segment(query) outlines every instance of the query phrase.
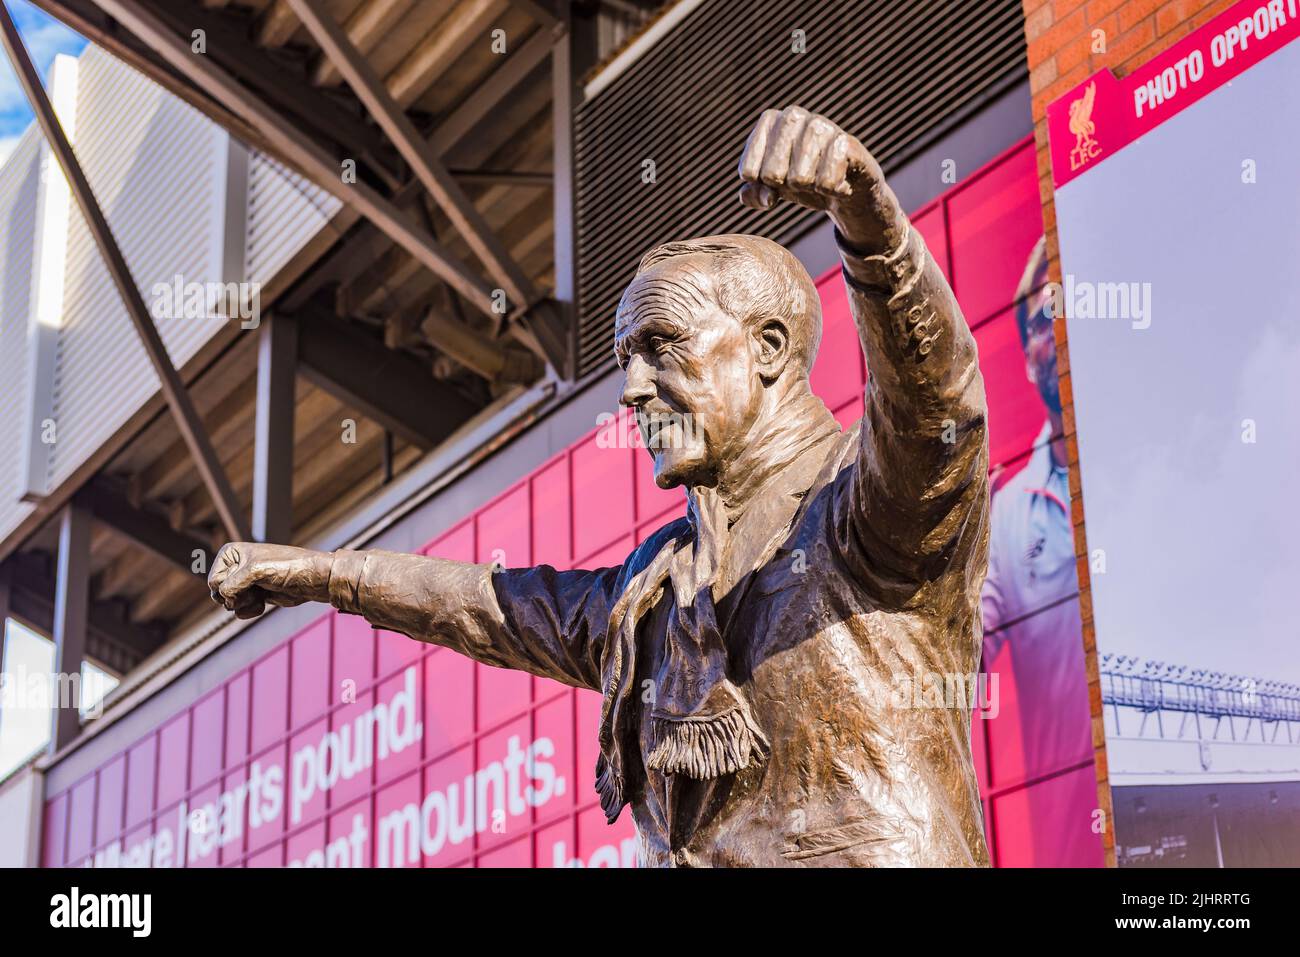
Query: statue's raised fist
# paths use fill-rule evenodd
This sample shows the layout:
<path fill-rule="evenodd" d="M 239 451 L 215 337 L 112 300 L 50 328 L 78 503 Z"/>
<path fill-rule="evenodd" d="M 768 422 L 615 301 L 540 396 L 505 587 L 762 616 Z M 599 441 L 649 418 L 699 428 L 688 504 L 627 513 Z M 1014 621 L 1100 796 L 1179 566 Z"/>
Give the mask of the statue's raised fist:
<path fill-rule="evenodd" d="M 766 109 L 749 135 L 739 166 L 741 203 L 764 210 L 784 200 L 829 213 L 845 240 L 867 252 L 884 252 L 897 240 L 906 223 L 893 194 L 885 182 L 880 166 L 858 139 L 824 117 L 795 105 L 782 110 Z"/>

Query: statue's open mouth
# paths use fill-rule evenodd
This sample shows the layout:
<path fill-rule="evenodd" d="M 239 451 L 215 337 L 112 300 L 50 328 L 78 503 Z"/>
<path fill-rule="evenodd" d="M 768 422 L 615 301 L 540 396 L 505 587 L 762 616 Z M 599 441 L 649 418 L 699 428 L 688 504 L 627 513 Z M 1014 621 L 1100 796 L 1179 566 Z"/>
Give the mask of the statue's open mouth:
<path fill-rule="evenodd" d="M 657 412 L 653 413 L 637 412 L 637 420 L 640 431 L 647 448 L 654 451 L 677 447 L 680 442 L 682 435 L 679 425 L 679 415 L 671 412 Z"/>

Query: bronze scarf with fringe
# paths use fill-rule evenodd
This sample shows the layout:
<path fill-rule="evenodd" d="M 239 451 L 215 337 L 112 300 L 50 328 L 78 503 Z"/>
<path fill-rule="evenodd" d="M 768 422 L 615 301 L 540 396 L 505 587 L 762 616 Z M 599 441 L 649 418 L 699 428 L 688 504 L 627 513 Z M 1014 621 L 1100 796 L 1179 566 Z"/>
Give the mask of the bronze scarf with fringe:
<path fill-rule="evenodd" d="M 602 661 L 604 695 L 599 736 L 601 752 L 597 764 L 597 788 L 606 817 L 612 824 L 629 799 L 625 748 L 637 746 L 635 681 L 638 625 L 661 599 L 665 584 L 671 585 L 673 606 L 668 616 L 663 660 L 655 679 L 654 705 L 650 713 L 654 744 L 645 764 L 666 775 L 679 774 L 701 780 L 734 773 L 767 759 L 770 745 L 741 690 L 734 684 L 724 635 L 727 615 L 719 622 L 719 604 L 732 608 L 750 573 L 766 564 L 787 536 L 804 496 L 815 480 L 840 428 L 821 400 L 811 394 L 795 402 L 782 418 L 798 425 L 763 444 L 752 444 L 761 457 L 746 474 L 760 489 L 740 517 L 730 523 L 725 506 L 715 488 L 697 487 L 689 489 L 689 533 L 668 539 L 647 566 L 629 580 L 612 612 L 610 634 Z"/>

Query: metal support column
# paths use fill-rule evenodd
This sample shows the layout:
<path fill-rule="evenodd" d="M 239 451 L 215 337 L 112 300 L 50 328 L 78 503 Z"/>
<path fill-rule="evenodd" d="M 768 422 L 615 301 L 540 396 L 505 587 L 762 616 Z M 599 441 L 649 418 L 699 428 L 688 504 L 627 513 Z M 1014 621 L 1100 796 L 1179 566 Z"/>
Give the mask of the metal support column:
<path fill-rule="evenodd" d="M 7 638 L 7 625 L 10 614 L 12 585 L 12 579 L 11 566 L 7 563 L 0 563 L 0 675 L 5 674 L 5 661 Z"/>
<path fill-rule="evenodd" d="M 56 683 L 52 688 L 52 725 L 50 753 L 54 753 L 75 739 L 80 732 L 81 678 L 88 629 L 91 513 L 85 504 L 75 499 L 63 508 L 60 518 L 53 629 Z"/>
<path fill-rule="evenodd" d="M 292 498 L 295 392 L 298 346 L 298 331 L 296 318 L 279 312 L 263 322 L 259 331 L 255 433 L 252 532 L 255 541 L 288 542 L 292 529 Z"/>

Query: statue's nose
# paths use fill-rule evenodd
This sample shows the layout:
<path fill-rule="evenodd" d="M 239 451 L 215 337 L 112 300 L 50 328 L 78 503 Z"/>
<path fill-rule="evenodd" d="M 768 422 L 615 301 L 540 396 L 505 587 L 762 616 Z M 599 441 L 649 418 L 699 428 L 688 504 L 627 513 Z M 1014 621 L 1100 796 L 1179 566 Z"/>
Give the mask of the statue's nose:
<path fill-rule="evenodd" d="M 620 399 L 621 404 L 628 407 L 635 408 L 643 405 L 655 395 L 653 371 L 648 363 L 640 356 L 634 354 L 627 363 L 623 390 Z"/>

